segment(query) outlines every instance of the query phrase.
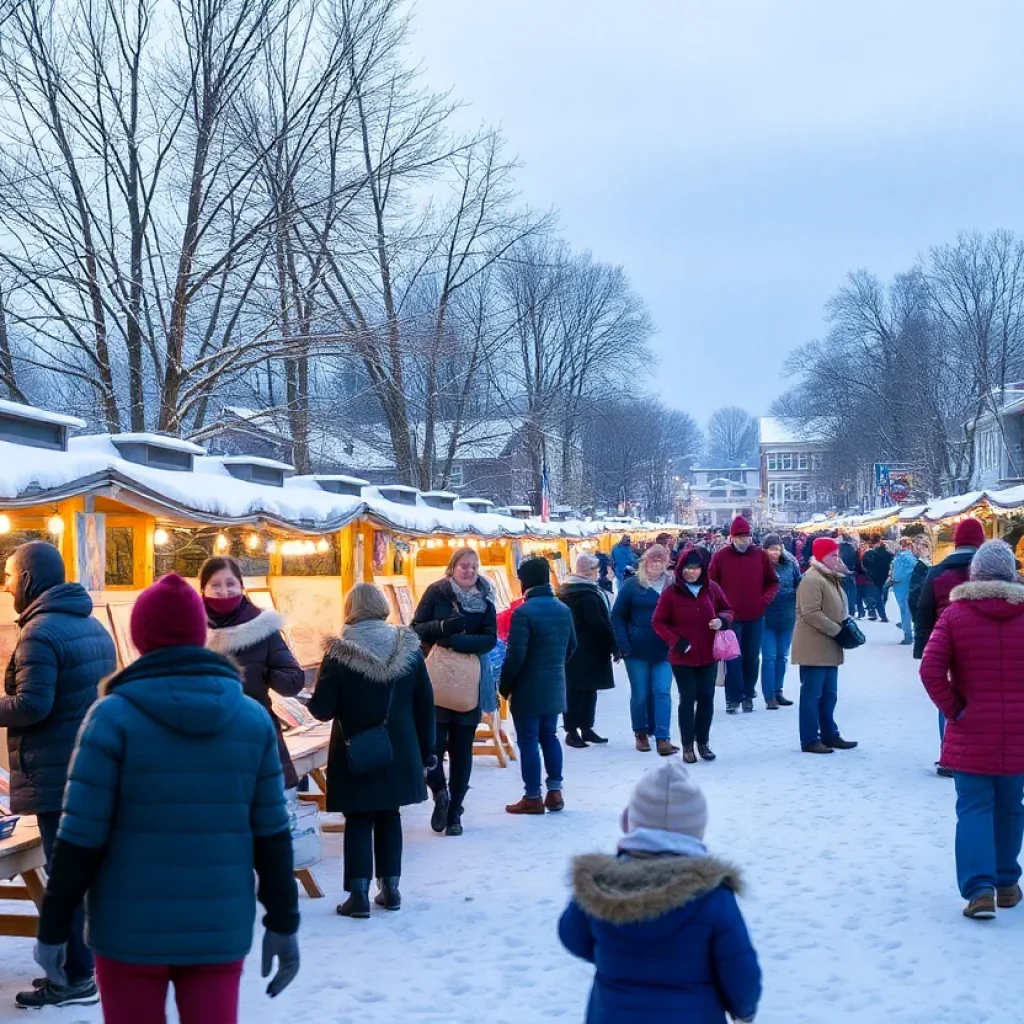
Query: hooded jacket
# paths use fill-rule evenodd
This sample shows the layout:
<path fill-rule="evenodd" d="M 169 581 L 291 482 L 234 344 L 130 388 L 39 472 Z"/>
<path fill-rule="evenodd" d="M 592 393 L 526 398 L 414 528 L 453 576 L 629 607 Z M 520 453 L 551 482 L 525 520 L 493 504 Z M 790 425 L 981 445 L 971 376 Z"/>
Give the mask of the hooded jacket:
<path fill-rule="evenodd" d="M 78 583 L 63 583 L 63 564 L 50 566 L 50 551 L 60 560 L 59 551 L 44 543 L 20 554 L 18 567 L 22 574 L 15 597 L 20 631 L 14 653 L 6 667 L 4 693 L 0 700 L 0 726 L 6 726 L 11 772 L 11 806 L 16 814 L 59 812 L 77 732 L 96 697 L 99 681 L 116 670 L 116 652 L 110 633 L 92 617 L 93 601 Z"/>
<path fill-rule="evenodd" d="M 728 628 L 733 620 L 733 612 L 722 588 L 708 578 L 707 564 L 702 554 L 698 593 L 695 597 L 684 581 L 682 570 L 690 553 L 700 553 L 696 548 L 688 547 L 681 555 L 676 566 L 674 583 L 663 589 L 652 619 L 652 625 L 656 633 L 668 646 L 670 664 L 679 666 L 700 667 L 714 663 L 713 649 L 715 632 L 708 624 L 716 617 L 723 619 L 723 628 Z M 684 653 L 676 648 L 682 640 L 690 644 Z"/>
<path fill-rule="evenodd" d="M 327 811 L 347 814 L 396 809 L 426 800 L 423 768 L 434 754 L 436 725 L 433 692 L 417 634 L 413 630 L 379 621 L 367 621 L 348 627 L 328 645 L 308 708 L 320 721 L 333 721 L 327 772 Z M 346 759 L 346 737 L 350 737 L 385 723 L 393 754 L 392 763 L 374 773 L 354 774 Z"/>
<path fill-rule="evenodd" d="M 212 964 L 239 961 L 250 951 L 256 905 L 254 870 L 260 870 L 260 897 L 267 906 L 267 872 L 260 860 L 261 839 L 279 839 L 271 884 L 288 908 L 266 922 L 273 930 L 291 933 L 299 926 L 277 737 L 267 711 L 244 696 L 237 669 L 222 656 L 195 646 L 160 649 L 142 657 L 104 685 L 107 693 L 90 711 L 79 737 L 65 799 L 50 884 L 61 894 L 67 851 L 95 851 L 98 862 L 86 899 L 86 942 L 99 955 L 131 964 Z M 41 920 L 41 935 L 50 922 Z"/>
<path fill-rule="evenodd" d="M 610 617 L 609 600 L 596 583 L 577 576 L 569 576 L 558 592 L 558 598 L 571 610 L 577 643 L 576 649 L 566 664 L 566 683 L 569 690 L 601 690 L 614 688 L 612 657 L 617 651 L 617 644 Z"/>
<path fill-rule="evenodd" d="M 709 578 L 721 587 L 732 610 L 736 621 L 745 622 L 761 619 L 777 594 L 779 583 L 777 575 L 766 551 L 752 543 L 744 553 L 738 552 L 730 542 L 712 556 L 709 569 Z"/>
<path fill-rule="evenodd" d="M 947 720 L 943 739 L 941 763 L 955 771 L 988 775 L 1024 775 L 1024 584 L 994 581 L 964 583 L 952 591 L 950 604 L 936 624 L 924 652 L 920 672 L 926 691 Z"/>
<path fill-rule="evenodd" d="M 652 621 L 661 593 L 671 585 L 671 579 L 667 579 L 661 591 L 644 586 L 639 575 L 628 579 L 620 586 L 611 614 L 611 620 L 619 651 L 626 657 L 653 664 L 664 662 L 668 657 L 668 647 L 654 630 Z"/>
<path fill-rule="evenodd" d="M 733 1017 L 750 1018 L 755 1014 L 761 993 L 761 973 L 757 957 L 736 900 L 742 882 L 734 868 L 712 857 L 655 856 L 649 857 L 590 855 L 577 858 L 572 869 L 573 898 L 560 920 L 559 933 L 563 945 L 576 956 L 595 965 L 596 973 L 587 1011 L 586 1024 L 634 1024 L 645 1019 L 684 1024 L 725 1024 L 727 1012 Z"/>
<path fill-rule="evenodd" d="M 775 569 L 779 584 L 778 591 L 765 612 L 765 627 L 777 631 L 791 631 L 795 628 L 796 616 L 796 595 L 802 576 L 796 559 L 784 549 L 780 560 Z"/>
<path fill-rule="evenodd" d="M 278 737 L 278 744 L 286 789 L 298 786 L 298 779 L 289 756 L 281 724 L 274 714 L 270 692 L 274 691 L 284 697 L 295 697 L 303 691 L 306 676 L 288 646 L 282 634 L 285 627 L 284 619 L 275 611 L 260 609 L 244 598 L 236 613 L 226 618 L 209 616 L 207 647 L 234 660 L 242 668 L 243 692 L 263 706 L 271 715 Z"/>
<path fill-rule="evenodd" d="M 970 566 L 977 549 L 973 547 L 963 547 L 956 549 L 939 564 L 929 569 L 922 585 L 915 621 L 914 657 L 920 661 L 932 631 L 944 611 L 949 606 L 952 590 L 969 580 Z"/>
<path fill-rule="evenodd" d="M 908 595 L 914 570 L 919 561 L 915 553 L 908 549 L 903 549 L 894 559 L 891 566 L 890 573 L 894 592 L 904 595 Z"/>

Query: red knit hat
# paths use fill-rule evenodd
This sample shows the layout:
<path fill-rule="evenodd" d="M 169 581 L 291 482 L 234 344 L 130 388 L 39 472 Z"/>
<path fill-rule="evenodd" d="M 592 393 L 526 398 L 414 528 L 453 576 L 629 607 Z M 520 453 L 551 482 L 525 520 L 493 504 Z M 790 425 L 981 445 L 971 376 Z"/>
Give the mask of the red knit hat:
<path fill-rule="evenodd" d="M 820 561 L 839 550 L 839 544 L 835 539 L 828 537 L 821 537 L 814 540 L 812 546 L 812 555 L 815 560 Z"/>
<path fill-rule="evenodd" d="M 749 522 L 742 516 L 737 516 L 732 522 L 730 529 L 730 537 L 741 536 L 750 536 L 752 532 Z"/>
<path fill-rule="evenodd" d="M 180 646 L 204 646 L 207 638 L 207 616 L 201 597 L 183 578 L 175 574 L 169 574 L 150 586 L 138 598 L 131 612 L 131 636 L 136 649 L 144 655 L 161 648 Z"/>
<path fill-rule="evenodd" d="M 984 525 L 977 519 L 972 517 L 963 520 L 956 526 L 954 534 L 954 547 L 970 547 L 979 548 L 986 540 Z"/>

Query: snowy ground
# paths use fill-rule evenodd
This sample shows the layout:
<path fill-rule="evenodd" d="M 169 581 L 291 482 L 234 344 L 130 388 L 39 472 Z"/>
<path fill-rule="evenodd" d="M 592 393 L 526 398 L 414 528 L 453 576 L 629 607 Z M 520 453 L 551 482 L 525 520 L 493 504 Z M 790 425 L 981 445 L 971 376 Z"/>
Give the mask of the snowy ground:
<path fill-rule="evenodd" d="M 720 760 L 695 768 L 711 804 L 710 846 L 742 867 L 749 887 L 743 906 L 766 975 L 759 1024 L 883 1024 L 1008 1024 L 1021 1019 L 1019 973 L 1024 956 L 1024 906 L 987 924 L 962 920 L 952 864 L 953 786 L 931 773 L 936 753 L 936 721 L 895 625 L 866 624 L 869 646 L 853 653 L 841 675 L 838 721 L 845 736 L 862 741 L 857 751 L 816 758 L 799 753 L 796 708 L 734 717 L 717 714 L 711 740 Z M 598 726 L 613 739 L 609 747 L 566 752 L 566 813 L 539 818 L 511 819 L 502 808 L 521 794 L 517 769 L 477 764 L 462 839 L 439 838 L 429 831 L 427 804 L 407 812 L 403 911 L 357 923 L 334 916 L 341 894 L 341 836 L 326 837 L 327 858 L 317 870 L 329 898 L 303 902 L 303 968 L 299 980 L 277 1003 L 266 1000 L 253 958 L 243 979 L 243 1022 L 424 1022 L 510 1024 L 582 1020 L 591 971 L 560 949 L 555 927 L 566 898 L 566 869 L 571 854 L 614 847 L 619 814 L 634 778 L 656 758 L 632 751 L 624 672 L 615 691 L 600 697 Z M 0 939 L 0 1022 L 25 1019 L 11 1004 L 14 993 L 34 976 L 29 940 Z M 89 1024 L 102 1020 L 97 1009 L 44 1012 L 34 1019 Z M 795 669 L 787 691 L 796 698 Z"/>

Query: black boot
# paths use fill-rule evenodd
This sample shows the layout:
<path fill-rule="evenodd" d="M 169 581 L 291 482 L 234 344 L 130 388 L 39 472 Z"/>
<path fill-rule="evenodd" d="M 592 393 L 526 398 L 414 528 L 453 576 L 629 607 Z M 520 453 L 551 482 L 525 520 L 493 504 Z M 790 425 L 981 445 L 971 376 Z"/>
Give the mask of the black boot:
<path fill-rule="evenodd" d="M 584 748 L 588 747 L 588 743 L 580 736 L 578 729 L 566 729 L 565 745 L 572 748 Z"/>
<path fill-rule="evenodd" d="M 463 835 L 464 830 L 461 821 L 461 816 L 464 812 L 464 808 L 455 803 L 452 803 L 448 813 L 446 829 L 446 836 L 455 837 Z"/>
<path fill-rule="evenodd" d="M 374 901 L 376 905 L 390 911 L 397 911 L 401 909 L 401 896 L 398 887 L 401 878 L 397 877 L 378 879 L 378 892 L 375 897 Z"/>
<path fill-rule="evenodd" d="M 443 788 L 433 793 L 434 807 L 430 821 L 431 827 L 434 832 L 440 834 L 444 832 L 448 818 L 450 805 L 450 797 L 446 786 Z"/>
<path fill-rule="evenodd" d="M 697 747 L 698 752 L 701 758 L 706 761 L 713 761 L 716 759 L 716 755 L 711 750 L 708 744 L 698 744 Z"/>
<path fill-rule="evenodd" d="M 370 917 L 369 887 L 370 879 L 352 879 L 349 883 L 349 896 L 345 903 L 337 907 L 336 911 L 338 915 L 358 919 L 366 919 Z"/>
<path fill-rule="evenodd" d="M 781 707 L 788 707 L 793 706 L 794 702 L 785 697 L 782 692 L 776 693 L 776 702 Z"/>
<path fill-rule="evenodd" d="M 684 762 L 688 764 L 696 764 L 698 760 L 693 744 L 687 744 L 684 742 L 682 758 Z"/>
<path fill-rule="evenodd" d="M 602 737 L 595 732 L 593 728 L 589 728 L 582 731 L 581 736 L 584 741 L 593 744 L 605 744 L 609 742 L 607 738 Z"/>

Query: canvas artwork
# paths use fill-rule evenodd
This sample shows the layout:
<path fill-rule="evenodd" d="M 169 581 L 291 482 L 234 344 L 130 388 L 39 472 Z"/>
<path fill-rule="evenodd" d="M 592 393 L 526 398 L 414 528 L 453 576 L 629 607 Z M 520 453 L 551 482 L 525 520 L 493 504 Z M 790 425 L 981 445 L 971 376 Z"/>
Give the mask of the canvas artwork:
<path fill-rule="evenodd" d="M 399 608 L 401 622 L 405 625 L 411 625 L 415 614 L 415 606 L 412 593 L 408 585 L 395 585 L 395 591 Z"/>
<path fill-rule="evenodd" d="M 323 658 L 325 643 L 340 633 L 343 614 L 343 598 L 340 577 L 285 577 L 271 577 L 270 592 L 274 603 L 286 621 L 285 635 L 296 658 L 302 667 L 311 668 L 319 665 Z"/>
<path fill-rule="evenodd" d="M 131 639 L 130 622 L 133 605 L 128 603 L 112 603 L 107 606 L 110 624 L 116 645 L 119 663 L 123 667 L 130 665 L 141 656 Z"/>
<path fill-rule="evenodd" d="M 276 611 L 273 596 L 269 589 L 246 589 L 246 596 L 253 605 L 263 611 Z"/>
<path fill-rule="evenodd" d="M 393 624 L 402 624 L 401 612 L 394 584 L 375 581 L 375 584 L 387 599 L 391 610 L 387 621 Z"/>
<path fill-rule="evenodd" d="M 492 567 L 483 567 L 482 572 L 494 586 L 496 607 L 500 611 L 508 609 L 511 605 L 513 599 L 506 568 L 498 566 Z"/>
<path fill-rule="evenodd" d="M 76 513 L 77 531 L 77 545 L 78 579 L 87 591 L 99 591 L 104 588 L 106 580 L 106 516 L 102 514 Z"/>

